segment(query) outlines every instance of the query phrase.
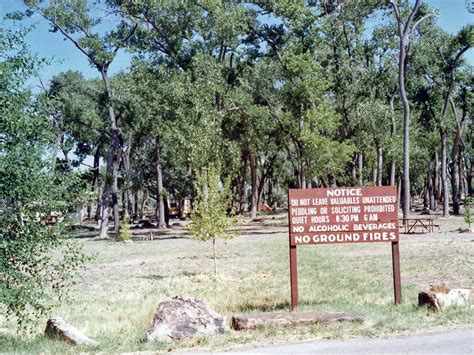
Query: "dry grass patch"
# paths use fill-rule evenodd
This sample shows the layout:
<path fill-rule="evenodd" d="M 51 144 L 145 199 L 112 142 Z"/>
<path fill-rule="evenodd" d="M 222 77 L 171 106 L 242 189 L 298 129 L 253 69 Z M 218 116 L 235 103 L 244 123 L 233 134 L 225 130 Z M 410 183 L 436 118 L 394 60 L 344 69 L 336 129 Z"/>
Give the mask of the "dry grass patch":
<path fill-rule="evenodd" d="M 368 336 L 381 336 L 446 328 L 472 326 L 473 318 L 470 310 L 457 310 L 436 314 L 417 308 L 417 292 L 432 283 L 444 283 L 450 287 L 473 286 L 474 267 L 471 260 L 474 250 L 474 234 L 451 232 L 462 225 L 462 218 L 454 218 L 443 222 L 442 232 L 430 235 L 402 235 L 400 244 L 403 302 L 400 306 L 393 306 L 390 243 L 305 246 L 298 248 L 300 311 L 354 311 L 362 313 L 367 320 L 362 324 L 331 324 L 237 332 L 231 331 L 225 335 L 212 338 L 199 337 L 171 344 L 146 344 L 142 340 L 158 303 L 177 295 L 187 295 L 201 299 L 229 318 L 234 314 L 289 310 L 289 270 L 287 229 L 284 215 L 276 215 L 257 223 L 245 222 L 240 236 L 226 243 L 218 241 L 218 279 L 213 278 L 211 244 L 193 241 L 182 231 L 169 231 L 157 240 L 136 242 L 130 246 L 111 241 L 78 240 L 89 254 L 96 254 L 96 258 L 83 274 L 84 281 L 75 293 L 75 299 L 54 312 L 102 344 L 97 348 L 78 348 L 73 351 L 112 351 L 165 350 L 182 348 L 225 349 L 251 344 L 303 340 L 315 338 L 342 338 Z M 8 352 L 42 352 L 55 353 L 72 351 L 68 346 L 39 337 L 26 340 L 8 337 L 0 338 L 0 350 Z"/>

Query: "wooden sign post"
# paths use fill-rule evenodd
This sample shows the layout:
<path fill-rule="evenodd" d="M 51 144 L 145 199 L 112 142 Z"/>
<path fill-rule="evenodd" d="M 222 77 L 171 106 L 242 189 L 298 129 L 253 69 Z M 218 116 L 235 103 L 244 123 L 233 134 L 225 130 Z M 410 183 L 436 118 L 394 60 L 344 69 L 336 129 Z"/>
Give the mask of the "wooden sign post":
<path fill-rule="evenodd" d="M 297 258 L 297 246 L 311 244 L 365 243 L 378 242 L 390 242 L 392 246 L 392 257 L 394 292 L 395 304 L 399 304 L 401 300 L 401 291 L 399 249 L 398 207 L 396 186 L 385 186 L 383 187 L 354 187 L 303 189 L 289 189 L 288 195 L 289 243 L 290 265 L 291 308 L 295 309 L 298 305 Z"/>

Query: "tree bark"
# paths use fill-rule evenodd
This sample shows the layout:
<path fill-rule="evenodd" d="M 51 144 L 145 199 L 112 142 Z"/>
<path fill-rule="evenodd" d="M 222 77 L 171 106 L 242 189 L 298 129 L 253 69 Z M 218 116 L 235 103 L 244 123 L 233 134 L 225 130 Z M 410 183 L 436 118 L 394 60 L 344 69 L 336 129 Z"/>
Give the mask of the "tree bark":
<path fill-rule="evenodd" d="M 255 157 L 253 152 L 249 152 L 249 161 L 251 177 L 251 199 L 250 214 L 250 218 L 254 219 L 257 215 L 258 192 L 257 181 L 257 170 Z"/>
<path fill-rule="evenodd" d="M 396 125 L 395 116 L 394 103 L 395 93 L 394 93 L 390 96 L 389 100 L 389 104 L 391 109 L 391 138 L 394 140 L 396 136 Z M 392 157 L 392 159 L 390 165 L 390 178 L 389 185 L 393 186 L 396 182 L 395 183 L 396 175 L 396 165 L 395 158 Z"/>
<path fill-rule="evenodd" d="M 269 171 L 268 178 L 267 200 L 267 204 L 268 203 L 270 207 L 274 208 L 273 197 L 273 172 L 274 170 L 272 166 Z"/>
<path fill-rule="evenodd" d="M 92 173 L 91 192 L 94 192 L 96 188 L 96 184 L 98 183 L 99 171 L 100 153 L 100 149 L 101 145 L 99 144 L 96 148 L 96 150 L 94 156 Z M 87 211 L 88 216 L 88 220 L 92 220 L 92 202 L 88 204 L 88 213 Z"/>
<path fill-rule="evenodd" d="M 134 193 L 134 203 L 133 218 L 137 218 L 135 217 L 138 216 L 138 193 L 140 192 L 136 191 Z"/>
<path fill-rule="evenodd" d="M 155 143 L 155 154 L 156 184 L 156 199 L 157 205 L 156 212 L 156 216 L 158 223 L 158 228 L 166 228 L 165 213 L 165 209 L 163 193 L 163 180 L 161 160 L 161 151 L 160 138 L 156 136 Z"/>
<path fill-rule="evenodd" d="M 99 238 L 107 238 L 108 236 L 109 214 L 110 200 L 117 177 L 118 169 L 117 167 L 118 153 L 120 147 L 119 134 L 114 110 L 111 102 L 112 94 L 109 81 L 107 68 L 101 68 L 101 74 L 108 103 L 107 104 L 108 114 L 110 126 L 110 143 L 107 158 L 106 174 L 102 198 L 101 228 L 100 229 Z M 114 230 L 118 231 L 120 226 L 120 221 L 116 218 L 115 213 L 117 200 L 115 195 L 115 199 L 112 198 L 114 205 L 114 224 L 115 222 Z"/>
<path fill-rule="evenodd" d="M 446 136 L 446 130 L 444 127 L 440 127 L 441 148 L 442 152 L 441 163 L 441 177 L 443 189 L 443 216 L 448 218 L 449 214 L 449 197 L 447 173 L 447 159 Z"/>
<path fill-rule="evenodd" d="M 427 186 L 428 190 L 429 208 L 430 210 L 435 211 L 436 209 L 435 187 L 434 180 L 434 169 L 435 163 L 434 158 L 429 164 Z"/>
<path fill-rule="evenodd" d="M 405 62 L 406 58 L 405 35 L 400 33 L 399 72 L 399 82 L 400 96 L 402 100 L 404 113 L 403 130 L 403 190 L 404 194 L 403 199 L 403 218 L 408 218 L 410 213 L 410 201 L 411 197 L 410 190 L 410 178 L 409 174 L 410 170 L 410 158 L 409 154 L 410 150 L 410 139 L 409 135 L 410 121 L 410 109 L 405 88 Z"/>
<path fill-rule="evenodd" d="M 245 186 L 247 178 L 247 177 L 248 155 L 246 151 L 242 153 L 242 163 L 240 171 L 239 192 L 239 214 L 243 214 L 245 207 Z"/>
<path fill-rule="evenodd" d="M 434 210 L 436 210 L 440 196 L 439 181 L 439 160 L 438 153 L 436 150 L 434 153 L 434 161 L 433 176 L 433 180 L 434 206 Z"/>
<path fill-rule="evenodd" d="M 455 138 L 453 144 L 451 153 L 452 169 L 452 180 L 451 178 L 452 188 L 453 214 L 458 216 L 460 212 L 460 158 L 459 154 L 462 136 L 464 124 L 462 118 L 459 118 L 454 101 L 450 96 L 449 100 L 454 115 L 456 120 L 456 131 Z"/>
<path fill-rule="evenodd" d="M 473 193 L 472 181 L 474 173 L 474 157 L 471 157 L 470 166 L 470 167 L 467 174 L 467 192 L 470 197 Z"/>
<path fill-rule="evenodd" d="M 115 159 L 113 166 L 113 179 L 111 195 L 112 195 L 112 203 L 114 223 L 114 228 L 115 236 L 118 237 L 118 235 L 120 227 L 120 214 L 118 200 L 118 173 L 120 165 L 120 160 L 119 156 L 116 156 Z"/>
<path fill-rule="evenodd" d="M 130 130 L 127 139 L 127 147 L 123 154 L 123 166 L 125 170 L 125 189 L 126 205 L 125 207 L 129 215 L 129 216 L 133 216 L 133 204 L 134 195 L 132 189 L 132 183 L 130 177 L 131 172 L 130 169 L 130 160 L 132 141 L 132 134 Z"/>
<path fill-rule="evenodd" d="M 149 197 L 149 193 L 146 189 L 143 191 L 141 204 L 139 214 L 139 219 L 144 219 L 145 215 L 146 204 L 147 204 Z"/>
<path fill-rule="evenodd" d="M 383 185 L 382 181 L 383 175 L 383 152 L 381 147 L 378 147 L 377 150 L 377 186 L 381 186 Z"/>

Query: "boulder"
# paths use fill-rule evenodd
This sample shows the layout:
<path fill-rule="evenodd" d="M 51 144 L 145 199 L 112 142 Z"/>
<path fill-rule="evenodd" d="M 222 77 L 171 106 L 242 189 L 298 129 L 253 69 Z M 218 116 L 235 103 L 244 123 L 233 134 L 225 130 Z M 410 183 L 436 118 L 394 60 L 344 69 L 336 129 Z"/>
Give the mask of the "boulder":
<path fill-rule="evenodd" d="M 244 315 L 237 315 L 232 318 L 232 328 L 236 330 L 243 330 L 254 329 L 258 327 L 283 327 L 293 325 L 306 325 L 314 323 L 321 323 L 321 324 L 340 321 L 357 322 L 363 322 L 363 316 L 357 313 L 325 312 L 270 312 L 272 313 L 267 313 Z"/>
<path fill-rule="evenodd" d="M 418 302 L 419 306 L 425 306 L 435 311 L 443 311 L 452 308 L 458 308 L 469 307 L 473 302 L 474 295 L 471 289 L 451 289 L 444 286 L 432 285 L 429 291 L 421 291 L 418 295 Z"/>
<path fill-rule="evenodd" d="M 156 311 L 152 322 L 146 333 L 146 340 L 150 342 L 157 341 L 163 341 L 163 342 L 181 339 L 194 336 L 195 334 L 213 335 L 224 333 L 227 329 L 225 318 L 217 313 L 202 301 L 190 297 L 176 296 L 170 300 L 160 303 Z"/>
<path fill-rule="evenodd" d="M 66 323 L 63 319 L 59 317 L 54 317 L 56 318 L 49 319 L 46 326 L 45 331 L 46 336 L 55 339 L 59 339 L 73 345 L 97 345 L 99 343 L 89 338 L 81 332 L 76 328 Z"/>

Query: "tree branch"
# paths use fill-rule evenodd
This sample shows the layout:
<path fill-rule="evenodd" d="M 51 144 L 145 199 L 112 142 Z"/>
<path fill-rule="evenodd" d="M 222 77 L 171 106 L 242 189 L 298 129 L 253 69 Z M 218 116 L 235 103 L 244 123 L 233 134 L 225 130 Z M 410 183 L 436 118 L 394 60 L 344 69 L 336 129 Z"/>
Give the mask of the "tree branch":
<path fill-rule="evenodd" d="M 57 28 L 58 28 L 61 33 L 64 36 L 78 49 L 85 55 L 89 58 L 89 59 L 97 68 L 101 67 L 101 66 L 90 53 L 89 53 L 69 34 L 68 34 L 66 30 L 56 22 L 56 20 L 49 17 L 43 12 L 39 9 L 38 10 L 39 14 L 45 19 L 51 23 Z"/>

